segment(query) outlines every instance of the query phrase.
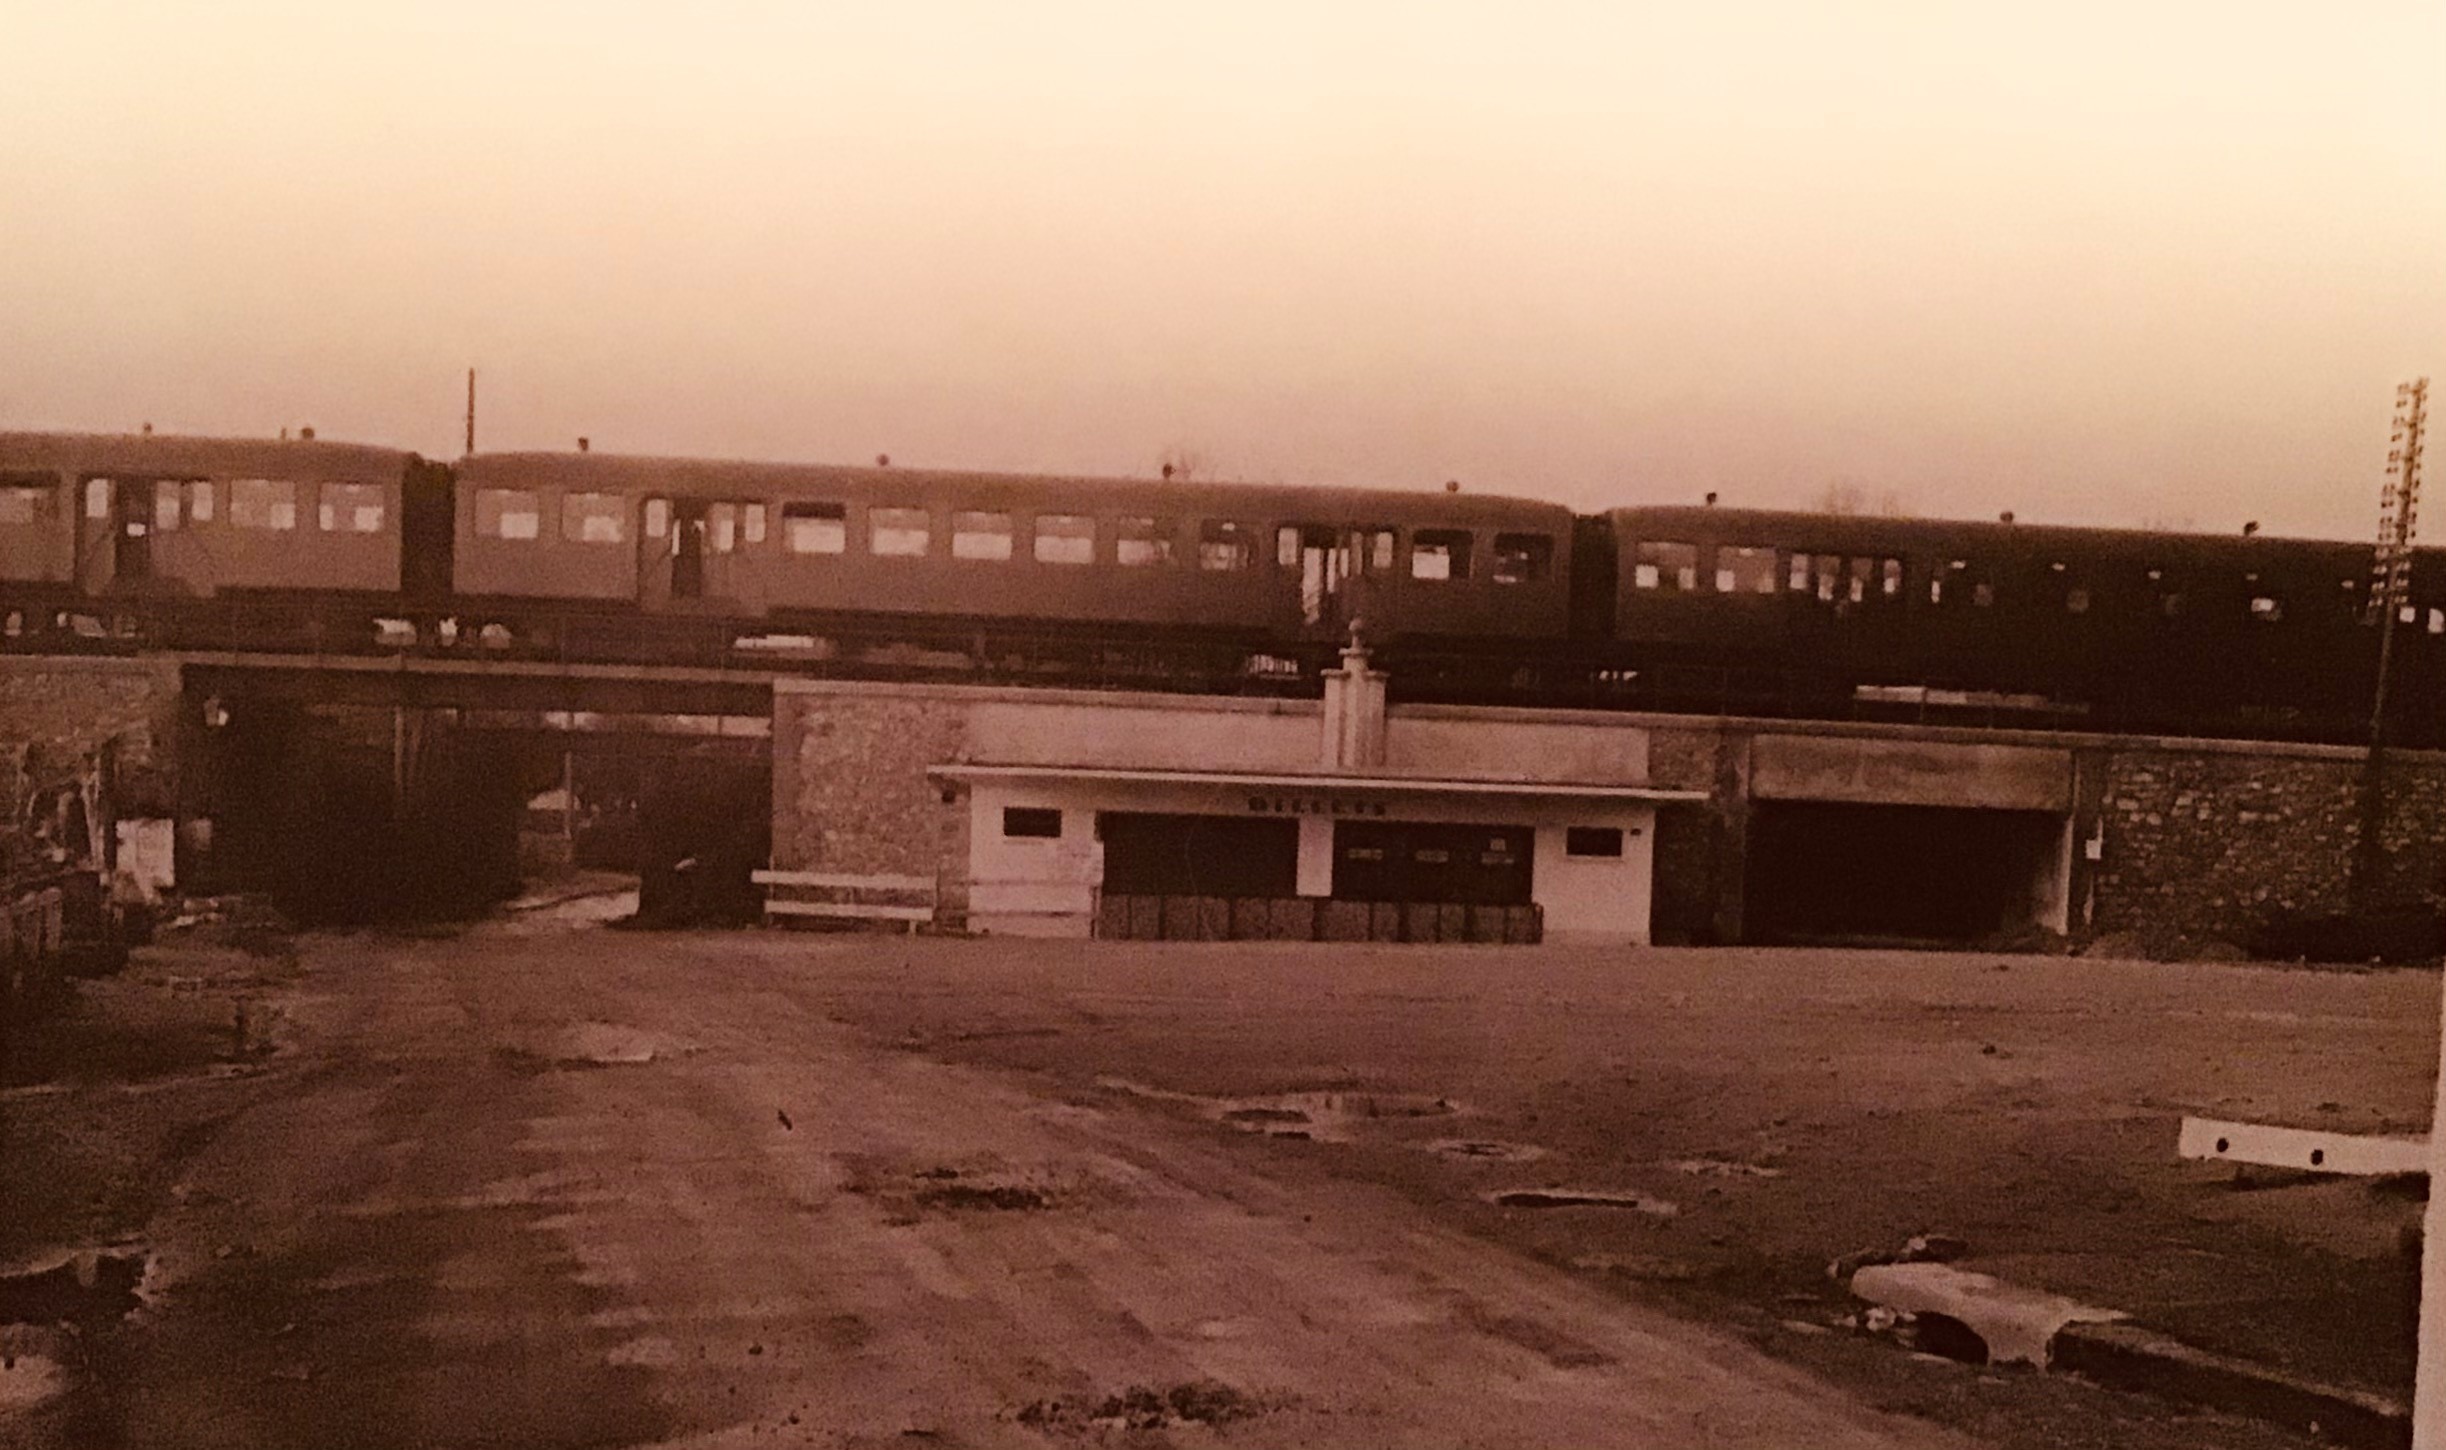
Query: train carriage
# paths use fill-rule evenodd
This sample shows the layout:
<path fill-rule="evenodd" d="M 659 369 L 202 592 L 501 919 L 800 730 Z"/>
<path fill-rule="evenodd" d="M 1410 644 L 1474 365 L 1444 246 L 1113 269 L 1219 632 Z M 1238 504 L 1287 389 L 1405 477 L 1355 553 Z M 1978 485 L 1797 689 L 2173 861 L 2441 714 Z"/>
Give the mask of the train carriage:
<path fill-rule="evenodd" d="M 623 457 L 591 453 L 478 455 L 460 465 L 454 549 L 458 592 L 471 598 L 545 598 L 782 622 L 850 616 L 1011 621 L 1226 632 L 1282 641 L 1339 638 L 1357 617 L 1374 637 L 1560 640 L 1566 631 L 1571 515 L 1559 505 L 1489 496 Z"/>
<path fill-rule="evenodd" d="M 1746 665 L 1784 688 L 1865 698 L 1962 699 L 2144 728 L 2249 727 L 2348 737 L 2354 710 L 2366 710 L 2375 674 L 2375 635 L 2367 608 L 2370 550 L 2342 542 L 1681 507 L 1617 508 L 1606 515 L 1620 562 L 1612 623 L 1615 640 L 1647 660 Z M 2423 555 L 2407 614 L 2398 683 L 2424 698 L 2446 665 L 2446 581 L 2435 556 Z"/>
<path fill-rule="evenodd" d="M 331 591 L 365 595 L 398 593 L 402 587 L 401 521 L 417 463 L 412 454 L 393 449 L 309 440 L 240 440 L 141 434 L 0 433 L 0 578 L 21 594 L 49 586 L 62 595 L 135 599 L 158 596 L 207 597 L 237 591 Z"/>

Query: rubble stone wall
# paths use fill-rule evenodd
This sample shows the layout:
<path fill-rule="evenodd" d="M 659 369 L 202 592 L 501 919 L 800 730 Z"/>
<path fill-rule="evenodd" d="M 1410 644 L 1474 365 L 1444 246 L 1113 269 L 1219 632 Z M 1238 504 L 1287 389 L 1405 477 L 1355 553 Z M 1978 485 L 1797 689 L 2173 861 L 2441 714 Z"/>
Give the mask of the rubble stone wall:
<path fill-rule="evenodd" d="M 949 849 L 965 830 L 965 803 L 944 804 L 939 785 L 926 779 L 926 768 L 957 758 L 966 740 L 971 703 L 963 699 L 881 689 L 863 693 L 782 693 L 775 695 L 773 860 L 777 869 L 873 874 L 935 875 L 947 865 L 953 876 L 965 871 L 965 850 L 953 856 Z"/>
<path fill-rule="evenodd" d="M 83 758 L 107 740 L 117 739 L 123 773 L 162 772 L 171 768 L 180 698 L 180 672 L 175 662 L 128 658 L 70 658 L 0 656 L 0 793 L 13 820 L 27 787 L 39 788 L 78 774 Z"/>
<path fill-rule="evenodd" d="M 2271 919 L 2344 913 L 2361 826 L 2364 761 L 2359 752 L 2266 746 L 2251 751 L 2161 746 L 2108 749 L 2101 813 L 2093 924 L 2098 932 L 2174 933 L 2239 939 Z M 2370 900 L 2393 906 L 2438 905 L 2446 866 L 2446 757 L 2397 751 L 2386 758 L 2380 842 L 2385 866 Z"/>

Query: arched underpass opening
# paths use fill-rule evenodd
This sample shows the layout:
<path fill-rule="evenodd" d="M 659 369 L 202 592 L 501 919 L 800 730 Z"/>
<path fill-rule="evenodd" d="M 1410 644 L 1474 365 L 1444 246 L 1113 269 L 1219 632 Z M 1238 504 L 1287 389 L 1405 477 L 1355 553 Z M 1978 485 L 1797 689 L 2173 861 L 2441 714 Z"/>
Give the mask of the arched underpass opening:
<path fill-rule="evenodd" d="M 1748 830 L 1745 902 L 1751 939 L 1784 942 L 1968 943 L 2033 929 L 2061 929 L 2067 834 L 2064 816 L 2047 811 L 1769 800 L 1754 805 Z"/>

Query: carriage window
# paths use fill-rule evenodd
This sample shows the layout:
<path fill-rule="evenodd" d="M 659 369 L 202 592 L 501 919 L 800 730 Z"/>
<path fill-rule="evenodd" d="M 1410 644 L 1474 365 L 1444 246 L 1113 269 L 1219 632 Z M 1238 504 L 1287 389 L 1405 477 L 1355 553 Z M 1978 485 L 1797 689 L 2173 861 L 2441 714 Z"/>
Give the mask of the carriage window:
<path fill-rule="evenodd" d="M 953 558 L 987 561 L 1007 561 L 1013 556 L 1013 528 L 1011 516 L 1007 512 L 957 511 L 952 516 L 951 554 Z"/>
<path fill-rule="evenodd" d="M 1173 526 L 1169 520 L 1139 517 L 1125 517 L 1116 521 L 1116 561 L 1123 566 L 1165 565 L 1171 563 Z"/>
<path fill-rule="evenodd" d="M 1902 562 L 1897 559 L 1888 558 L 1880 561 L 1880 584 L 1882 596 L 1890 600 L 1900 600 L 1903 592 L 1904 574 Z"/>
<path fill-rule="evenodd" d="M 707 509 L 705 543 L 708 552 L 726 554 L 737 550 L 740 507 L 732 502 L 712 503 Z"/>
<path fill-rule="evenodd" d="M 1776 566 L 1773 548 L 1754 546 L 1719 546 L 1716 551 L 1715 587 L 1721 594 L 1743 593 L 1772 594 L 1775 590 Z"/>
<path fill-rule="evenodd" d="M 1277 530 L 1277 565 L 1287 568 L 1296 568 L 1300 562 L 1302 527 L 1297 525 L 1280 525 Z M 1330 530 L 1316 529 L 1317 534 L 1327 534 Z"/>
<path fill-rule="evenodd" d="M 39 507 L 45 491 L 38 487 L 10 486 L 0 488 L 0 525 L 21 525 L 36 523 Z"/>
<path fill-rule="evenodd" d="M 377 533 L 382 529 L 385 513 L 384 489 L 381 485 L 352 483 L 326 483 L 321 486 L 318 508 L 318 527 L 325 532 Z"/>
<path fill-rule="evenodd" d="M 1790 556 L 1787 588 L 1793 592 L 1806 592 L 1810 589 L 1811 571 L 1811 556 L 1799 552 Z"/>
<path fill-rule="evenodd" d="M 1422 580 L 1459 580 L 1469 577 L 1472 536 L 1466 530 L 1421 530 L 1414 532 L 1411 553 L 1411 577 Z"/>
<path fill-rule="evenodd" d="M 617 544 L 625 541 L 625 496 L 613 494 L 574 492 L 565 495 L 562 501 L 561 533 L 565 542 Z"/>
<path fill-rule="evenodd" d="M 230 481 L 229 521 L 237 527 L 283 531 L 296 528 L 295 484 L 290 480 L 240 479 Z M 525 533 L 507 532 L 510 516 L 500 511 L 496 501 L 495 514 L 502 526 L 491 531 L 502 537 L 534 538 L 536 519 L 532 494 L 503 490 L 481 490 L 478 495 L 479 532 L 483 532 L 486 495 L 504 496 L 526 500 Z"/>
<path fill-rule="evenodd" d="M 1207 521 L 1202 524 L 1199 548 L 1199 567 L 1207 571 L 1232 571 L 1250 568 L 1254 557 L 1250 529 L 1241 524 L 1227 521 Z"/>
<path fill-rule="evenodd" d="M 926 555 L 930 548 L 930 523 L 926 510 L 906 507 L 876 507 L 869 510 L 870 552 L 878 556 L 917 557 Z"/>
<path fill-rule="evenodd" d="M 782 507 L 784 543 L 789 552 L 797 554 L 843 554 L 846 549 L 846 508 L 841 503 L 786 503 Z"/>
<path fill-rule="evenodd" d="M 1872 558 L 1854 557 L 1849 562 L 1845 598 L 1852 603 L 1863 603 L 1868 597 L 1872 579 L 1876 576 L 1878 561 Z"/>
<path fill-rule="evenodd" d="M 741 526 L 743 543 L 751 545 L 763 543 L 767 536 L 767 506 L 760 502 L 741 505 Z"/>
<path fill-rule="evenodd" d="M 2086 587 L 2074 586 L 2067 591 L 2065 598 L 2065 605 L 2067 612 L 2075 615 L 2087 613 L 2091 604 L 2091 593 Z"/>
<path fill-rule="evenodd" d="M 2446 635 L 2446 609 L 2432 607 L 2427 612 L 2426 632 L 2433 635 Z"/>
<path fill-rule="evenodd" d="M 2251 599 L 2249 610 L 2251 618 L 2261 623 L 2275 623 L 2283 619 L 2283 608 L 2281 600 L 2272 595 L 2260 594 Z"/>
<path fill-rule="evenodd" d="M 153 522 L 156 532 L 174 531 L 180 526 L 182 487 L 177 481 L 157 481 L 154 486 Z"/>
<path fill-rule="evenodd" d="M 1095 530 L 1093 517 L 1074 515 L 1038 515 L 1034 522 L 1033 554 L 1036 561 L 1043 563 L 1085 565 L 1094 563 Z"/>
<path fill-rule="evenodd" d="M 196 480 L 186 484 L 186 512 L 190 523 L 211 522 L 215 515 L 215 486 L 210 480 Z"/>
<path fill-rule="evenodd" d="M 1500 533 L 1495 536 L 1491 578 L 1498 584 L 1538 582 L 1548 578 L 1552 570 L 1554 540 L 1548 535 L 1529 533 Z"/>
<path fill-rule="evenodd" d="M 1696 592 L 1698 573 L 1698 553 L 1696 545 L 1678 542 L 1642 541 L 1635 545 L 1633 581 L 1637 589 Z"/>
<path fill-rule="evenodd" d="M 1957 559 L 1946 562 L 1945 568 L 1931 572 L 1929 583 L 1929 603 L 1942 605 L 1950 589 L 1958 596 L 1967 570 L 1967 561 Z"/>
<path fill-rule="evenodd" d="M 1824 602 L 1835 602 L 1841 579 L 1842 560 L 1839 556 L 1829 555 L 1813 556 L 1814 581 L 1816 598 Z"/>
<path fill-rule="evenodd" d="M 644 537 L 657 539 L 665 537 L 669 530 L 670 506 L 668 499 L 658 497 L 646 499 L 643 510 L 642 528 Z"/>

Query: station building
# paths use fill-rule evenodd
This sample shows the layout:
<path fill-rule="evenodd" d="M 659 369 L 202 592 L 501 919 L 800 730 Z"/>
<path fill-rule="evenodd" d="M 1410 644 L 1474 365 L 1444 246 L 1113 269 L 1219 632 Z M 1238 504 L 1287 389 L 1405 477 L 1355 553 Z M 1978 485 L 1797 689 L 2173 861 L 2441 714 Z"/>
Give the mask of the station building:
<path fill-rule="evenodd" d="M 1650 784 L 1647 733 L 1607 714 L 1386 705 L 1384 676 L 1353 650 L 1317 702 L 781 681 L 776 702 L 776 867 L 803 872 L 877 867 L 893 832 L 910 844 L 889 865 L 940 877 L 943 914 L 976 933 L 1144 938 L 1447 941 L 1646 941 L 1650 938 L 1657 810 L 1704 801 L 1705 792 Z"/>

